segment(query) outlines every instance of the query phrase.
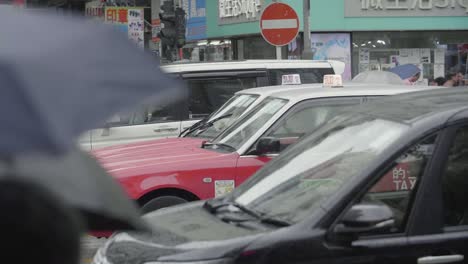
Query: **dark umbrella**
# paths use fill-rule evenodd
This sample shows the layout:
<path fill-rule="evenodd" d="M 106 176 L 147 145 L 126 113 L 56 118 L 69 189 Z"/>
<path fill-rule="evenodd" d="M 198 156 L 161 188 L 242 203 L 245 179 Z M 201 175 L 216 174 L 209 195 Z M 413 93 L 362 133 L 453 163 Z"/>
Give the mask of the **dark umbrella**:
<path fill-rule="evenodd" d="M 29 151 L 62 152 L 74 145 L 75 138 L 83 132 L 101 125 L 114 113 L 127 110 L 142 100 L 151 98 L 151 103 L 157 104 L 173 101 L 182 96 L 183 89 L 179 82 L 161 72 L 157 61 L 151 55 L 140 50 L 128 40 L 126 35 L 118 32 L 108 25 L 94 23 L 74 17 L 53 15 L 42 12 L 20 11 L 7 7 L 0 7 L 0 87 L 0 156 L 6 157 Z"/>
<path fill-rule="evenodd" d="M 182 96 L 183 90 L 178 82 L 162 73 L 156 60 L 129 42 L 126 36 L 105 25 L 88 22 L 76 18 L 46 14 L 42 12 L 19 11 L 3 5 L 0 9 L 0 144 L 0 156 L 9 170 L 15 175 L 37 181 L 45 185 L 70 204 L 84 213 L 90 229 L 143 228 L 138 212 L 120 189 L 93 160 L 75 151 L 67 152 L 75 146 L 75 138 L 83 132 L 103 124 L 107 118 L 120 110 L 124 111 L 135 104 L 151 97 L 153 104 L 172 102 Z M 37 156 L 30 153 L 42 153 Z"/>
<path fill-rule="evenodd" d="M 75 149 L 63 155 L 57 156 L 38 154 L 30 154 L 18 156 L 12 161 L 7 163 L 2 163 L 0 167 L 3 173 L 0 173 L 0 177 L 4 177 L 11 174 L 5 172 L 13 171 L 15 176 L 24 179 L 35 182 L 43 186 L 52 192 L 55 196 L 64 201 L 66 205 L 79 210 L 83 215 L 89 230 L 99 231 L 121 229 L 128 229 L 147 230 L 146 226 L 140 218 L 140 214 L 135 204 L 130 201 L 127 196 L 121 188 L 92 157 L 85 153 Z"/>
<path fill-rule="evenodd" d="M 421 71 L 420 68 L 415 65 L 411 64 L 403 64 L 405 65 L 400 65 L 390 69 L 389 71 L 396 74 L 403 80 L 407 79 L 415 75 Z"/>

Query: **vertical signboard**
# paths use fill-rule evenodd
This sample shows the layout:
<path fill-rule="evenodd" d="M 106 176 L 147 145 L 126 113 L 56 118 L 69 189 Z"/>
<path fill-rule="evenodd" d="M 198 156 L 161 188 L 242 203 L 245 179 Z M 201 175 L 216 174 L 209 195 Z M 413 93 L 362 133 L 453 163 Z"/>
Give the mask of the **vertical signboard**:
<path fill-rule="evenodd" d="M 343 80 L 351 80 L 352 76 L 351 69 L 351 52 L 350 33 L 312 33 L 311 36 L 311 44 L 313 55 L 314 53 L 313 60 L 335 60 L 340 61 L 345 63 L 345 70 L 342 75 Z"/>
<path fill-rule="evenodd" d="M 128 36 L 131 41 L 135 43 L 138 47 L 143 49 L 144 47 L 144 10 L 140 8 L 131 8 L 133 9 L 128 9 Z"/>
<path fill-rule="evenodd" d="M 124 7 L 106 7 L 105 10 L 105 23 L 114 25 L 120 30 L 125 33 L 129 32 L 128 31 L 128 8 Z"/>
<path fill-rule="evenodd" d="M 104 4 L 100 1 L 90 1 L 92 2 L 87 2 L 85 5 L 85 16 L 89 18 L 100 20 L 100 21 L 104 20 Z"/>
<path fill-rule="evenodd" d="M 206 0 L 183 0 L 183 8 L 187 14 L 186 25 L 186 32 L 185 36 L 187 41 L 206 39 Z"/>
<path fill-rule="evenodd" d="M 160 42 L 159 34 L 161 30 L 161 20 L 159 19 L 152 19 L 152 41 L 156 43 L 159 42 Z"/>

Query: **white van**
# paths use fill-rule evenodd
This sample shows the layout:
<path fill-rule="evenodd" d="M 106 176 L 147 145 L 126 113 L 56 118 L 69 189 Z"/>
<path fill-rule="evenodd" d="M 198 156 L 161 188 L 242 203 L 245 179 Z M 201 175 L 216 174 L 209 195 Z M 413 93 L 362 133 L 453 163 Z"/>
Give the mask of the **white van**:
<path fill-rule="evenodd" d="M 211 113 L 222 105 L 238 91 L 245 89 L 264 86 L 279 85 L 292 82 L 296 84 L 313 83 L 321 83 L 325 74 L 342 74 L 345 66 L 343 62 L 333 61 L 281 60 L 247 60 L 245 61 L 236 61 L 205 63 L 174 64 L 162 66 L 163 71 L 177 76 L 187 81 L 189 89 L 189 94 L 186 99 L 175 104 L 153 106 L 149 105 L 140 106 L 131 113 L 117 115 L 108 122 L 105 127 L 87 132 L 79 140 L 80 145 L 87 150 L 95 149 L 117 144 L 122 144 L 151 139 L 173 137 L 177 136 L 180 132 Z"/>

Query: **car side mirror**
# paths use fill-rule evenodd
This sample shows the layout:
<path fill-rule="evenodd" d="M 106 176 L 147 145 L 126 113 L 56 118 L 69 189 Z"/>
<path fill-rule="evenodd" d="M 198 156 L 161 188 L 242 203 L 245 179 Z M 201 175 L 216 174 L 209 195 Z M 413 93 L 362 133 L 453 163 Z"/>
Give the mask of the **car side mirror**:
<path fill-rule="evenodd" d="M 338 224 L 334 227 L 334 234 L 342 236 L 351 236 L 353 237 L 361 234 L 387 232 L 395 225 L 394 215 L 391 209 L 387 205 L 383 204 L 365 203 L 361 203 L 353 206 L 349 209 Z"/>
<path fill-rule="evenodd" d="M 279 139 L 272 137 L 264 137 L 260 138 L 256 145 L 255 154 L 258 155 L 264 155 L 270 153 L 279 153 L 280 151 L 280 143 Z"/>
<path fill-rule="evenodd" d="M 106 122 L 103 127 L 102 130 L 101 136 L 109 136 L 110 134 L 111 123 L 107 122 Z"/>

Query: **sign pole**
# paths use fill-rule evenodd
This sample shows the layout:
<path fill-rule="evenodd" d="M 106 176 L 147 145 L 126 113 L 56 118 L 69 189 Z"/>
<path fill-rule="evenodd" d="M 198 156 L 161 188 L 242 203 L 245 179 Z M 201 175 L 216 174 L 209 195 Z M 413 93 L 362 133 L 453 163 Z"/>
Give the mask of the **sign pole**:
<path fill-rule="evenodd" d="M 281 60 L 282 58 L 282 47 L 280 46 L 276 46 L 276 58 L 277 60 Z"/>
<path fill-rule="evenodd" d="M 303 44 L 302 59 L 306 60 L 310 60 L 313 59 L 313 55 L 311 46 L 310 29 L 310 0 L 303 0 L 303 25 L 304 23 L 303 29 L 304 39 L 303 37 L 304 42 Z"/>

